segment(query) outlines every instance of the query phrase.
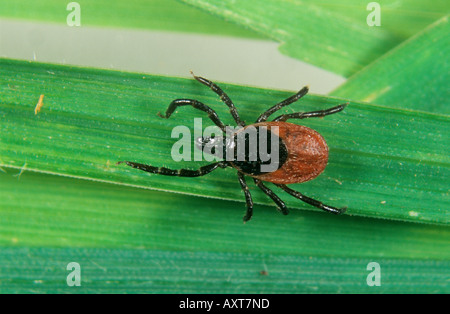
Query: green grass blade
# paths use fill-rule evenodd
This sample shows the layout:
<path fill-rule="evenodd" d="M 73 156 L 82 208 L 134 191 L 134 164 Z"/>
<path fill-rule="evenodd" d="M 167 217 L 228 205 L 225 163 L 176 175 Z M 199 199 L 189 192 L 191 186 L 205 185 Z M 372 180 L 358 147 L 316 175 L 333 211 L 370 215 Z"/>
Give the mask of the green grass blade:
<path fill-rule="evenodd" d="M 148 1 L 130 0 L 125 3 L 119 0 L 99 0 L 95 1 L 77 1 L 81 7 L 81 26 L 92 26 L 133 28 L 182 32 L 190 32 L 234 36 L 250 38 L 262 38 L 259 34 L 226 22 L 221 19 L 174 0 L 152 0 Z M 67 11 L 66 7 L 69 2 L 62 2 L 58 0 L 43 0 L 39 1 L 18 0 L 14 1 L 0 1 L 0 17 L 22 19 L 32 21 L 41 21 L 65 24 L 68 14 L 72 11 Z"/>
<path fill-rule="evenodd" d="M 327 1 L 318 1 L 310 2 L 298 0 L 270 0 L 261 2 L 256 0 L 239 1 L 227 0 L 182 0 L 185 2 L 243 26 L 252 29 L 281 43 L 280 51 L 285 54 L 347 77 L 355 73 L 388 51 L 419 30 L 432 23 L 450 11 L 448 1 L 434 1 L 431 7 L 427 1 L 418 0 L 399 3 L 395 1 L 380 1 L 381 11 L 381 27 L 368 27 L 367 18 L 370 12 L 366 9 L 368 1 L 343 0 L 338 3 Z"/>
<path fill-rule="evenodd" d="M 292 210 L 289 216 L 280 215 L 273 206 L 258 205 L 255 209 L 255 218 L 244 226 L 242 219 L 246 206 L 242 203 L 148 190 L 24 171 L 18 178 L 16 169 L 7 169 L 5 173 L 0 173 L 0 186 L 2 193 L 0 200 L 0 247 L 48 247 L 121 248 L 163 250 L 168 251 L 256 253 L 287 255 L 320 256 L 356 258 L 382 258 L 446 260 L 450 259 L 450 229 L 446 226 L 426 224 L 415 224 L 395 221 L 345 216 L 336 216 L 321 212 Z"/>
<path fill-rule="evenodd" d="M 279 215 L 272 206 L 258 206 L 254 220 L 244 226 L 240 219 L 244 211 L 244 204 L 154 191 L 24 171 L 18 178 L 18 170 L 6 169 L 7 173 L 0 173 L 0 216 L 0 293 L 107 293 L 111 292 L 184 293 L 299 293 L 303 292 L 338 293 L 449 292 L 447 280 L 450 254 L 450 229 L 445 226 L 406 223 L 393 221 L 345 216 L 338 217 L 319 212 L 292 211 L 289 216 Z M 77 288 L 66 286 L 67 266 L 70 261 L 80 263 L 82 273 L 82 286 Z M 381 267 L 381 287 L 369 287 L 366 283 L 368 262 L 378 262 Z"/>
<path fill-rule="evenodd" d="M 273 256 L 261 254 L 235 254 L 176 252 L 120 249 L 62 249 L 41 248 L 37 249 L 2 249 L 0 256 L 0 266 L 10 274 L 10 278 L 0 277 L 0 292 L 5 293 L 208 293 L 401 293 L 449 293 L 446 277 L 450 266 L 449 262 L 399 260 L 382 258 L 378 260 L 381 267 L 381 286 L 370 287 L 366 283 L 366 278 L 370 272 L 364 269 L 370 259 L 298 257 L 294 256 Z M 77 260 L 81 268 L 81 287 L 67 287 L 66 277 L 70 272 L 66 270 L 68 261 Z M 261 275 L 260 271 L 268 269 L 268 275 Z M 178 307 L 176 303 L 173 308 Z"/>
<path fill-rule="evenodd" d="M 393 50 L 350 78 L 347 82 L 330 94 L 340 97 L 349 97 L 363 101 L 398 108 L 403 108 L 450 114 L 450 108 L 448 101 L 450 94 L 448 86 L 450 79 L 450 69 L 448 59 L 450 52 L 450 46 L 448 17 L 445 17 Z"/>
<path fill-rule="evenodd" d="M 115 166 L 117 160 L 132 160 L 157 166 L 197 168 L 202 162 L 174 162 L 170 154 L 172 146 L 177 140 L 169 137 L 174 126 L 185 125 L 193 129 L 193 118 L 203 116 L 191 108 L 182 108 L 168 120 L 160 119 L 155 113 L 165 110 L 170 101 L 177 98 L 194 98 L 212 106 L 226 122 L 232 123 L 228 110 L 210 90 L 192 80 L 90 69 L 6 60 L 1 60 L 0 137 L 0 166 L 5 167 L 43 172 L 221 199 L 244 201 L 233 169 L 219 170 L 202 178 L 177 178 L 153 175 L 121 165 Z M 316 129 L 324 135 L 330 147 L 329 165 L 323 174 L 315 180 L 293 187 L 308 195 L 331 205 L 349 207 L 348 214 L 355 215 L 447 224 L 449 203 L 448 196 L 449 158 L 447 152 L 449 137 L 447 116 L 372 106 L 351 102 L 344 112 L 321 119 L 311 119 L 301 123 Z M 252 121 L 264 110 L 291 95 L 289 93 L 238 86 L 222 85 L 236 103 L 244 120 Z M 344 100 L 315 96 L 307 96 L 284 112 L 311 111 L 336 105 Z M 312 209 L 308 205 L 283 194 L 290 208 Z M 259 191 L 252 189 L 255 202 L 259 204 L 273 204 Z M 40 94 L 45 94 L 44 104 L 39 114 L 35 115 L 34 110 Z M 205 118 L 203 127 L 210 124 Z"/>

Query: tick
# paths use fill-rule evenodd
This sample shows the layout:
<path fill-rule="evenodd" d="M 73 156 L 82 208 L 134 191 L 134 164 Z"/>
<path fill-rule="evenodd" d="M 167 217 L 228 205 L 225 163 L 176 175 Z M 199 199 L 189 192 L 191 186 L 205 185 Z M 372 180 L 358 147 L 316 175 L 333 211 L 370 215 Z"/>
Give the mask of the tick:
<path fill-rule="evenodd" d="M 258 188 L 273 200 L 281 214 L 288 215 L 287 205 L 271 190 L 263 182 L 270 182 L 294 197 L 332 214 L 343 214 L 347 208 L 336 208 L 322 203 L 288 187 L 289 184 L 306 182 L 315 178 L 324 171 L 328 161 L 328 147 L 323 137 L 316 131 L 307 127 L 286 122 L 291 119 L 302 119 L 316 117 L 322 117 L 342 111 L 347 104 L 343 104 L 324 110 L 283 114 L 268 122 L 268 118 L 277 111 L 295 102 L 308 93 L 308 87 L 304 87 L 297 93 L 272 107 L 258 117 L 254 124 L 247 125 L 240 118 L 235 106 L 227 94 L 216 84 L 206 79 L 193 74 L 194 78 L 214 91 L 229 108 L 232 116 L 239 127 L 234 136 L 252 126 L 258 132 L 264 130 L 278 137 L 278 152 L 279 158 L 274 171 L 268 172 L 262 172 L 262 166 L 268 163 L 259 157 L 251 159 L 247 151 L 244 160 L 237 158 L 235 153 L 232 160 L 226 159 L 201 167 L 197 170 L 182 169 L 174 170 L 163 167 L 156 167 L 130 161 L 120 161 L 116 164 L 124 163 L 134 168 L 155 174 L 184 177 L 197 177 L 206 175 L 218 168 L 224 168 L 231 167 L 237 170 L 238 179 L 245 196 L 247 210 L 243 218 L 244 222 L 250 220 L 253 214 L 253 200 L 246 181 L 245 176 L 251 177 Z M 163 118 L 169 118 L 178 107 L 185 106 L 191 106 L 206 113 L 211 120 L 225 133 L 227 127 L 219 118 L 216 112 L 208 106 L 196 100 L 190 99 L 176 99 L 170 103 L 165 115 L 157 114 Z M 197 139 L 197 145 L 201 148 L 209 146 L 212 150 L 219 149 L 230 149 L 230 145 L 224 137 L 204 137 Z M 245 146 L 250 146 L 249 139 L 245 138 Z"/>

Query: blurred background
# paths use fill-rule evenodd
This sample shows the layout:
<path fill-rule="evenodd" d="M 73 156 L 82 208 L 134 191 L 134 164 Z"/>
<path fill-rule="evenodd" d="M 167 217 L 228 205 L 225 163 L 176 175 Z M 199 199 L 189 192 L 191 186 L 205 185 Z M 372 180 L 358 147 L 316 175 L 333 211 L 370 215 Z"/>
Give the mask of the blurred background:
<path fill-rule="evenodd" d="M 125 7 L 123 14 L 131 15 L 119 27 L 114 25 L 114 18 L 122 13 L 107 7 L 109 2 L 101 1 L 94 5 L 80 0 L 80 26 L 68 26 L 66 22 L 67 16 L 75 9 L 67 10 L 67 1 L 46 1 L 29 4 L 24 0 L 2 3 L 3 14 L 0 18 L 0 56 L 9 58 L 138 72 L 183 77 L 190 77 L 189 70 L 213 80 L 237 84 L 295 91 L 308 84 L 312 93 L 326 94 L 346 80 L 341 76 L 282 54 L 278 51 L 279 43 L 249 29 L 240 28 L 232 22 L 225 21 L 175 0 L 155 1 L 131 1 L 128 11 Z M 133 21 L 133 8 L 140 10 L 140 14 L 149 16 L 147 21 L 137 18 L 139 22 Z M 53 6 L 52 11 L 44 15 L 42 9 L 45 5 Z M 216 26 L 210 30 L 211 20 Z"/>

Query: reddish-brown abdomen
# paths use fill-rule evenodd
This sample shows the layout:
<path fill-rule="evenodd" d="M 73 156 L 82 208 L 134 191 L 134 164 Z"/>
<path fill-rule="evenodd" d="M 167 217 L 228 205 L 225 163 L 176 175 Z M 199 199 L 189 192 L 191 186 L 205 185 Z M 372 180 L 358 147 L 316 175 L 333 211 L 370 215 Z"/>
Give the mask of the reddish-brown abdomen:
<path fill-rule="evenodd" d="M 252 125 L 255 126 L 265 126 L 272 132 L 279 136 L 284 143 L 288 152 L 288 156 L 284 164 L 276 171 L 255 176 L 254 177 L 261 180 L 271 182 L 278 184 L 288 184 L 305 182 L 313 179 L 323 172 L 327 164 L 328 158 L 328 147 L 323 137 L 317 132 L 307 127 L 286 122 L 265 122 Z M 274 127 L 278 126 L 278 132 Z"/>

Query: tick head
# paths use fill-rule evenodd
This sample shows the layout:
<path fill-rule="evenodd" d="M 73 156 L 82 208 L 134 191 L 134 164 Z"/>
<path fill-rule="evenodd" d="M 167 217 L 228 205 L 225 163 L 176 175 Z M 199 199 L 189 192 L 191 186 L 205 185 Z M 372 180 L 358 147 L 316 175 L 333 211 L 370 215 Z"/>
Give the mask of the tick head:
<path fill-rule="evenodd" d="M 206 153 L 214 155 L 215 153 L 219 151 L 223 151 L 223 146 L 224 138 L 221 136 L 212 136 L 210 137 L 198 137 L 195 142 L 198 149 L 203 151 Z"/>
<path fill-rule="evenodd" d="M 195 142 L 197 149 L 201 150 L 208 154 L 217 156 L 218 157 L 223 158 L 227 155 L 227 150 L 233 151 L 235 145 L 234 140 L 230 139 L 230 138 L 220 135 L 218 136 L 202 137 L 198 137 Z"/>

